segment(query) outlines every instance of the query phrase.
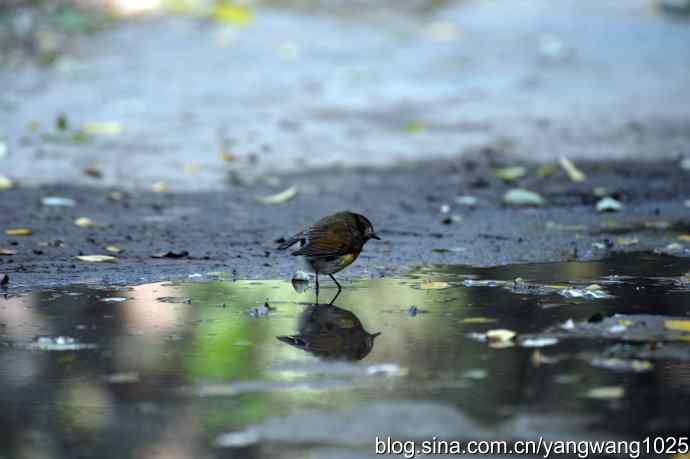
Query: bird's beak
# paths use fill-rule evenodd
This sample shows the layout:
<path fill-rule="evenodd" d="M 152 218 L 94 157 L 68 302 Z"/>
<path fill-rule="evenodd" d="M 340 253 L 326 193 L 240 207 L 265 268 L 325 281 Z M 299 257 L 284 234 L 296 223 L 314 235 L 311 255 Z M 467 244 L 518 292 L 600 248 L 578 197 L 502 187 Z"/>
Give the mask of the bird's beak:
<path fill-rule="evenodd" d="M 381 239 L 378 235 L 378 234 L 375 233 L 371 233 L 370 236 L 370 238 L 378 240 L 382 240 Z"/>

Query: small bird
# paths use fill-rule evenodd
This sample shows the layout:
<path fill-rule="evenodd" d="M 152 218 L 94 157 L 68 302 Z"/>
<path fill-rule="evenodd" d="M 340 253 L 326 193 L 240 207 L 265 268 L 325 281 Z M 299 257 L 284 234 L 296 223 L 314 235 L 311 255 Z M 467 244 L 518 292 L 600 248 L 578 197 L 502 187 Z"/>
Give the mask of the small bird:
<path fill-rule="evenodd" d="M 308 228 L 287 239 L 278 246 L 278 250 L 284 250 L 299 242 L 301 247 L 292 253 L 293 256 L 302 256 L 308 269 L 316 274 L 316 290 L 317 296 L 319 289 L 319 274 L 328 274 L 338 287 L 338 294 L 342 287 L 332 275 L 342 270 L 354 262 L 361 252 L 366 242 L 371 239 L 380 240 L 371 223 L 366 217 L 360 214 L 344 211 L 323 218 Z"/>

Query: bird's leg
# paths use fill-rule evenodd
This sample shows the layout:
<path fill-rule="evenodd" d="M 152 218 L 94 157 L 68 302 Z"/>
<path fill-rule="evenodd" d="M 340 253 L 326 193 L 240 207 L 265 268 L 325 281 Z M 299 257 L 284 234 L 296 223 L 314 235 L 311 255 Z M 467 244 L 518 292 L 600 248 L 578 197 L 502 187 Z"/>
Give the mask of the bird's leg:
<path fill-rule="evenodd" d="M 338 293 L 342 290 L 341 286 L 338 282 L 334 277 L 332 274 L 329 274 L 330 277 L 336 285 L 338 289 Z"/>
<path fill-rule="evenodd" d="M 316 300 L 317 305 L 318 303 L 319 287 L 319 283 L 318 272 L 315 272 L 315 284 Z"/>
<path fill-rule="evenodd" d="M 330 305 L 334 305 L 334 303 L 340 294 L 342 289 L 338 289 L 338 290 L 335 295 L 328 304 Z"/>

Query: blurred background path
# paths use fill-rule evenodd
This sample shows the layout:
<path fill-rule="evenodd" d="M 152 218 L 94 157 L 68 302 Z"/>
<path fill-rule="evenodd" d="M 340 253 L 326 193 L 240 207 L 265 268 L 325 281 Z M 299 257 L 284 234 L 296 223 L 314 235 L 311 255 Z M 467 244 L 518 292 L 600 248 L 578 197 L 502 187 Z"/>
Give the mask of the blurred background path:
<path fill-rule="evenodd" d="M 19 63 L 8 54 L 0 74 L 0 141 L 4 145 L 0 169 L 23 184 L 61 183 L 146 188 L 164 179 L 172 190 L 210 190 L 225 187 L 230 176 L 241 177 L 343 165 L 389 166 L 400 162 L 463 155 L 483 148 L 501 151 L 522 159 L 550 161 L 564 154 L 572 159 L 669 158 L 688 153 L 690 141 L 690 27 L 684 18 L 665 14 L 660 4 L 644 0 L 614 1 L 532 0 L 519 2 L 499 1 L 336 2 L 268 2 L 211 9 L 189 2 L 171 2 L 179 8 L 203 14 L 133 16 L 107 25 L 102 32 L 82 36 L 49 55 L 48 63 Z M 20 16 L 8 22 L 15 35 L 38 33 L 38 46 L 61 47 L 29 17 Z M 124 15 L 158 5 L 156 1 L 110 0 Z"/>

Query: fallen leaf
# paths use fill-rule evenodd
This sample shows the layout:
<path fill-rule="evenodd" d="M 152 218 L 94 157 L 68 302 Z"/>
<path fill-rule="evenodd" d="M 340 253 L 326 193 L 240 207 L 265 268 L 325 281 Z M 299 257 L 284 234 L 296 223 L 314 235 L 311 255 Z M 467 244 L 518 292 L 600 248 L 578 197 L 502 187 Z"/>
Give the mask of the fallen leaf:
<path fill-rule="evenodd" d="M 454 198 L 454 202 L 459 205 L 469 206 L 472 207 L 477 205 L 478 204 L 478 200 L 476 197 L 467 195 L 462 195 L 464 196 L 458 196 Z"/>
<path fill-rule="evenodd" d="M 535 337 L 531 338 L 526 338 L 520 341 L 520 346 L 525 347 L 537 348 L 542 347 L 550 346 L 554 345 L 558 343 L 558 339 L 553 337 Z"/>
<path fill-rule="evenodd" d="M 404 130 L 408 132 L 409 133 L 418 133 L 424 131 L 426 128 L 426 124 L 420 121 L 409 121 L 411 122 L 407 122 L 404 126 Z"/>
<path fill-rule="evenodd" d="M 539 177 L 547 177 L 552 175 L 556 173 L 558 169 L 558 165 L 554 163 L 549 163 L 541 166 L 537 169 L 536 174 Z"/>
<path fill-rule="evenodd" d="M 625 393 L 625 389 L 620 386 L 603 386 L 599 387 L 593 388 L 586 392 L 586 398 L 599 399 L 614 399 L 623 397 Z"/>
<path fill-rule="evenodd" d="M 221 158 L 222 160 L 227 162 L 234 161 L 238 158 L 235 154 L 230 151 L 226 149 L 222 149 L 221 152 Z"/>
<path fill-rule="evenodd" d="M 195 163 L 188 163 L 183 166 L 185 172 L 193 174 L 197 174 L 201 170 L 201 166 L 199 163 L 193 162 Z"/>
<path fill-rule="evenodd" d="M 50 196 L 44 197 L 41 201 L 43 205 L 53 207 L 72 207 L 76 204 L 74 200 L 70 198 L 54 196 Z"/>
<path fill-rule="evenodd" d="M 690 332 L 690 320 L 668 320 L 664 322 L 665 327 L 670 330 Z"/>
<path fill-rule="evenodd" d="M 639 243 L 639 239 L 635 237 L 621 237 L 616 240 L 616 243 L 621 246 L 624 246 L 635 245 Z"/>
<path fill-rule="evenodd" d="M 556 357 L 548 357 L 543 354 L 538 348 L 531 354 L 531 361 L 533 366 L 538 367 L 542 365 L 549 364 L 557 363 L 559 359 Z"/>
<path fill-rule="evenodd" d="M 486 337 L 489 341 L 503 342 L 510 341 L 516 336 L 516 332 L 506 329 L 494 329 L 488 331 L 485 333 Z"/>
<path fill-rule="evenodd" d="M 166 251 L 151 255 L 152 258 L 173 258 L 171 259 L 187 257 L 189 254 L 189 252 L 185 250 L 180 252 Z"/>
<path fill-rule="evenodd" d="M 79 226 L 80 227 L 91 227 L 95 226 L 95 222 L 91 219 L 87 217 L 81 217 L 79 218 L 78 218 L 74 221 L 75 225 Z"/>
<path fill-rule="evenodd" d="M 7 177 L 1 174 L 0 175 L 0 190 L 5 190 L 13 188 L 15 186 L 15 182 Z"/>
<path fill-rule="evenodd" d="M 263 196 L 257 197 L 258 201 L 264 204 L 273 205 L 281 204 L 288 201 L 296 196 L 298 192 L 298 188 L 296 186 L 292 186 L 279 193 L 273 195 L 267 196 Z"/>
<path fill-rule="evenodd" d="M 629 359 L 611 358 L 594 358 L 591 362 L 592 366 L 603 368 L 615 371 L 622 371 L 645 372 L 653 370 L 653 366 L 651 362 L 646 360 L 635 359 L 627 360 Z"/>
<path fill-rule="evenodd" d="M 647 221 L 643 222 L 643 226 L 646 228 L 654 229 L 663 230 L 670 228 L 672 226 L 671 222 L 660 220 L 656 220 L 654 221 Z"/>
<path fill-rule="evenodd" d="M 88 135 L 117 135 L 121 134 L 123 129 L 121 123 L 112 121 L 108 122 L 88 122 L 84 123 L 81 129 L 82 132 Z"/>
<path fill-rule="evenodd" d="M 122 192 L 118 191 L 112 191 L 107 194 L 107 198 L 112 201 L 120 201 L 123 199 L 124 195 Z"/>
<path fill-rule="evenodd" d="M 420 289 L 428 290 L 445 289 L 450 287 L 450 284 L 446 282 L 436 281 L 426 281 L 418 285 Z"/>
<path fill-rule="evenodd" d="M 597 197 L 602 198 L 609 194 L 609 192 L 607 188 L 599 186 L 600 187 L 594 187 L 592 191 L 593 195 Z"/>
<path fill-rule="evenodd" d="M 76 258 L 82 261 L 89 262 L 116 262 L 117 258 L 113 256 L 103 255 L 80 255 L 82 256 L 77 256 Z"/>
<path fill-rule="evenodd" d="M 690 234 L 680 234 L 682 235 L 678 236 L 678 239 L 682 241 L 690 241 Z"/>
<path fill-rule="evenodd" d="M 164 193 L 168 191 L 168 186 L 166 182 L 162 181 L 157 181 L 159 182 L 155 182 L 152 186 L 152 191 L 158 193 Z"/>
<path fill-rule="evenodd" d="M 509 190 L 504 196 L 504 201 L 509 204 L 521 206 L 540 206 L 544 204 L 545 200 L 537 193 L 529 190 L 517 188 Z"/>
<path fill-rule="evenodd" d="M 118 253 L 122 252 L 122 250 L 119 246 L 115 245 L 110 245 L 106 247 L 106 251 L 113 253 Z"/>
<path fill-rule="evenodd" d="M 29 236 L 33 234 L 33 233 L 32 229 L 28 228 L 11 228 L 5 230 L 5 234 L 9 236 Z"/>
<path fill-rule="evenodd" d="M 623 206 L 620 202 L 610 197 L 605 197 L 596 203 L 596 210 L 599 212 L 616 212 L 622 210 Z"/>
<path fill-rule="evenodd" d="M 574 225 L 562 224 L 555 222 L 551 221 L 547 221 L 546 228 L 551 230 L 572 231 L 584 231 L 588 228 L 584 225 Z"/>
<path fill-rule="evenodd" d="M 492 323 L 496 322 L 496 319 L 485 317 L 471 317 L 467 318 L 463 318 L 462 323 L 473 324 L 483 324 Z"/>
<path fill-rule="evenodd" d="M 254 20 L 255 14 L 252 8 L 248 5 L 241 4 L 230 2 L 217 2 L 213 15 L 215 20 L 222 23 L 238 25 L 246 25 Z"/>
<path fill-rule="evenodd" d="M 584 173 L 576 167 L 574 163 L 566 157 L 562 156 L 559 161 L 560 164 L 570 179 L 574 182 L 580 182 L 584 181 L 586 177 Z"/>
<path fill-rule="evenodd" d="M 89 167 L 83 170 L 84 174 L 88 176 L 93 178 L 100 179 L 104 176 L 103 175 L 102 171 L 96 168 L 92 167 Z"/>
<path fill-rule="evenodd" d="M 16 255 L 17 252 L 15 250 L 7 249 L 0 248 L 0 256 L 9 256 Z"/>
<path fill-rule="evenodd" d="M 505 181 L 514 181 L 525 176 L 527 172 L 526 168 L 521 166 L 515 166 L 513 167 L 500 168 L 494 170 L 494 174 L 499 178 Z"/>

